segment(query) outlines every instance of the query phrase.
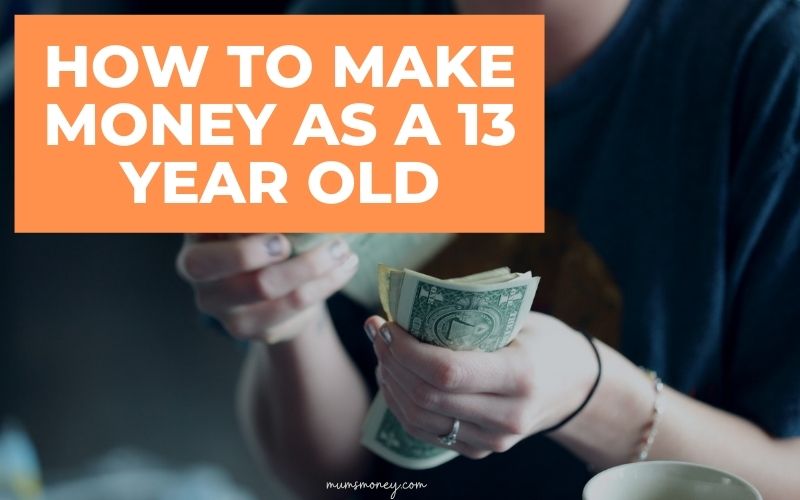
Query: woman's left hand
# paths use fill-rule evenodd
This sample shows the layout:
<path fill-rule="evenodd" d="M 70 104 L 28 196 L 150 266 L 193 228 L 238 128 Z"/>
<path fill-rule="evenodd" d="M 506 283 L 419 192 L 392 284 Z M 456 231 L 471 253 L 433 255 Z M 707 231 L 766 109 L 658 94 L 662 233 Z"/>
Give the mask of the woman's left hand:
<path fill-rule="evenodd" d="M 494 452 L 505 452 L 523 439 L 558 422 L 577 408 L 587 395 L 597 375 L 598 365 L 591 348 L 583 336 L 552 316 L 530 312 L 525 320 L 517 338 L 506 347 L 495 352 L 456 351 L 420 342 L 397 325 L 375 316 L 367 320 L 365 327 L 373 340 L 373 346 L 379 362 L 375 375 L 389 407 L 409 434 L 419 439 L 441 446 L 439 437 L 449 433 L 456 418 L 461 421 L 456 443 L 451 447 L 464 456 L 475 459 L 483 458 Z"/>

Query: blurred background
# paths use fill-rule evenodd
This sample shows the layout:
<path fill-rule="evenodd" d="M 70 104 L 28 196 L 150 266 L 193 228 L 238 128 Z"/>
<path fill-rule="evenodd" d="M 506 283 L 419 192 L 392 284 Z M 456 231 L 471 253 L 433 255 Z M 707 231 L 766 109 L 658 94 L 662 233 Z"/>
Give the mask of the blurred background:
<path fill-rule="evenodd" d="M 222 478 L 259 498 L 283 498 L 280 488 L 254 464 L 237 427 L 234 404 L 235 386 L 245 348 L 202 324 L 197 315 L 190 290 L 174 273 L 174 259 L 182 237 L 178 235 L 13 235 L 13 14 L 23 13 L 280 13 L 287 7 L 284 1 L 259 2 L 231 0 L 207 8 L 160 1 L 26 1 L 0 1 L 0 88 L 2 104 L 2 134 L 0 138 L 2 209 L 0 244 L 0 410 L 0 427 L 11 418 L 24 428 L 36 452 L 46 486 L 66 484 L 110 464 L 137 462 L 162 464 L 164 470 L 190 472 L 198 464 L 205 464 L 214 478 Z M 8 452 L 0 441 L 0 485 L 4 466 L 9 472 Z"/>

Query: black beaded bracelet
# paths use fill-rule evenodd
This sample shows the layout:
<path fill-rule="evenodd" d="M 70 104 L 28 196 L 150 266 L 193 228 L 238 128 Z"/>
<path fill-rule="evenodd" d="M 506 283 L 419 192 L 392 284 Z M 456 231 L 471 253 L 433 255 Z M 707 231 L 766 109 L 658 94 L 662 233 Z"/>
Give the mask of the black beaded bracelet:
<path fill-rule="evenodd" d="M 541 431 L 541 433 L 551 433 L 561 428 L 577 416 L 587 405 L 595 393 L 600 382 L 602 373 L 602 362 L 599 351 L 592 337 L 585 332 L 581 332 L 590 344 L 596 357 L 598 367 L 596 379 L 585 399 L 579 407 L 555 425 Z"/>

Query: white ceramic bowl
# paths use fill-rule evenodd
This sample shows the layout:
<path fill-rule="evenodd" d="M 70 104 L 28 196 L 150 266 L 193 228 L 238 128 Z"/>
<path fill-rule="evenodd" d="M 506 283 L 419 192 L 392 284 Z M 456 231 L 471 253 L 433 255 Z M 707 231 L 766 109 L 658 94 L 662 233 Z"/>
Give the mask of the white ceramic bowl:
<path fill-rule="evenodd" d="M 669 461 L 653 461 L 621 465 L 604 471 L 598 474 L 587 483 L 583 493 L 583 500 L 764 500 L 755 488 L 744 480 L 726 472 L 704 466 L 689 463 Z"/>

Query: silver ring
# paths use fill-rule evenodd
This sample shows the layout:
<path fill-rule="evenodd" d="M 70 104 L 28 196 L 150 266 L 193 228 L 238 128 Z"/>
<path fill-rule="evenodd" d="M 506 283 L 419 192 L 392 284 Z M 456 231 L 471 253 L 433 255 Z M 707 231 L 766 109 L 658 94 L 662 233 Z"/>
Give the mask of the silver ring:
<path fill-rule="evenodd" d="M 439 437 L 440 442 L 444 445 L 450 447 L 456 443 L 457 439 L 457 435 L 459 431 L 461 423 L 459 419 L 455 418 L 451 429 L 449 433 L 445 435 Z"/>

